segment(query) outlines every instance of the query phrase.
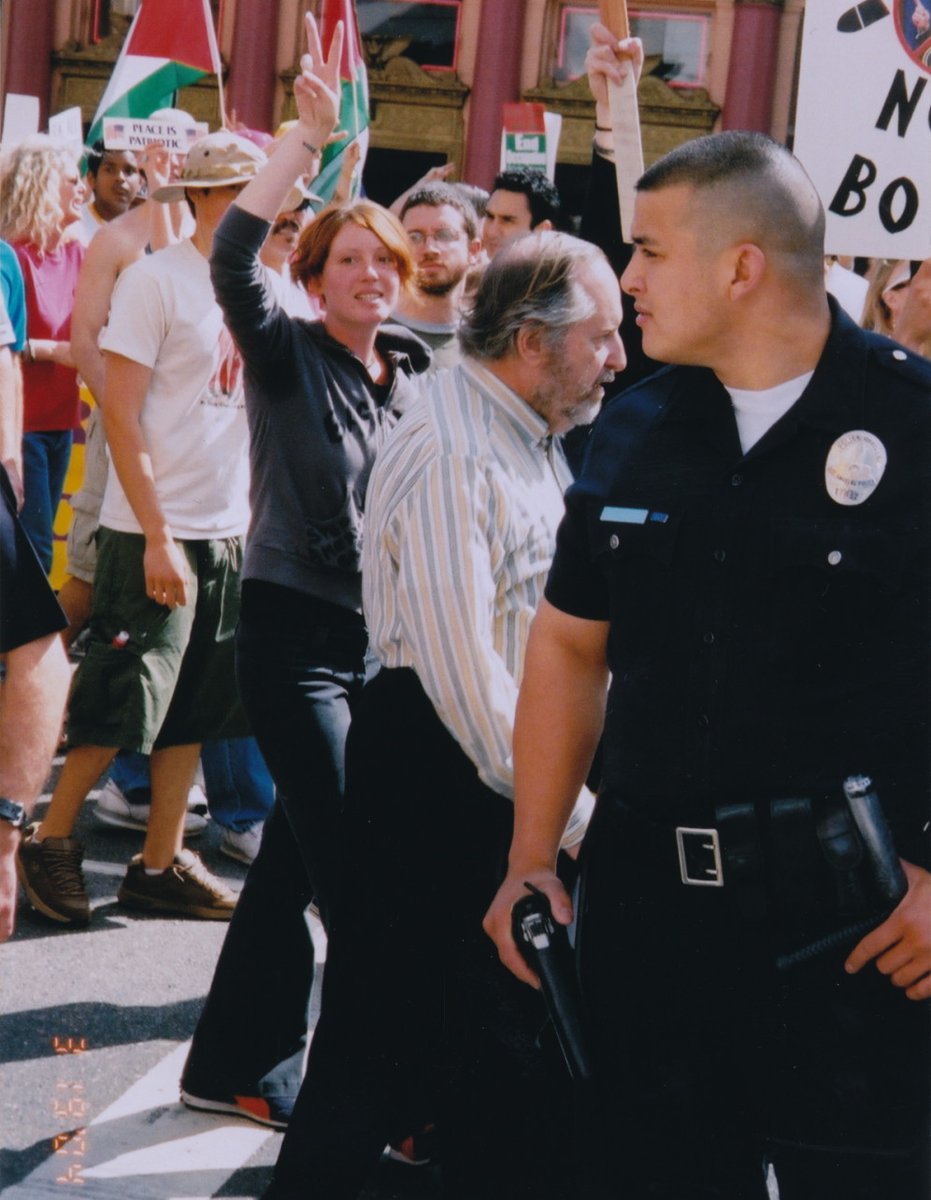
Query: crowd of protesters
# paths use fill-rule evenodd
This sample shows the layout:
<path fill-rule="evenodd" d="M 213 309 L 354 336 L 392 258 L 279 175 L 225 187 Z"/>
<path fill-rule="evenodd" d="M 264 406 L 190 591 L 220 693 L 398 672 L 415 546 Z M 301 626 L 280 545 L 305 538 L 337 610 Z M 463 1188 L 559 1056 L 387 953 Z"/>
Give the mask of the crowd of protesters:
<path fill-rule="evenodd" d="M 230 923 L 180 1082 L 183 1103 L 286 1131 L 266 1200 L 358 1197 L 379 1153 L 439 1163 L 449 1198 L 620 1196 L 610 1127 L 584 1137 L 541 1001 L 511 938 L 511 909 L 530 879 L 564 925 L 589 894 L 591 955 L 581 972 L 603 1074 L 577 1104 L 589 1122 L 631 1130 L 625 1196 L 766 1197 L 765 1162 L 775 1163 L 782 1200 L 826 1194 L 917 1196 L 927 1164 L 927 1088 L 915 1076 L 927 1038 L 927 1003 L 929 979 L 926 712 L 928 497 L 916 492 L 931 410 L 931 262 L 824 258 L 822 207 L 790 154 L 758 135 L 712 135 L 661 160 L 641 181 L 631 245 L 621 240 L 607 86 L 642 67 L 642 47 L 595 26 L 586 64 L 597 110 L 590 196 L 576 234 L 568 232 L 555 187 L 539 172 L 503 171 L 487 194 L 435 168 L 388 208 L 347 197 L 358 163 L 352 152 L 329 204 L 312 193 L 322 150 L 338 125 L 341 30 L 326 55 L 308 16 L 308 48 L 293 89 L 298 116 L 271 137 L 243 129 L 206 134 L 184 157 L 91 148 L 83 181 L 76 156 L 47 137 L 28 138 L 0 163 L 0 406 L 1 516 L 0 939 L 11 935 L 18 877 L 34 910 L 66 927 L 91 922 L 75 825 L 89 791 L 100 785 L 99 819 L 146 833 L 118 891 L 126 908 Z M 712 837 L 712 884 L 761 855 L 792 788 L 819 790 L 822 759 L 838 771 L 870 770 L 888 799 L 908 889 L 831 963 L 854 977 L 872 958 L 892 983 L 829 1009 L 832 979 L 808 974 L 798 991 L 757 959 L 766 935 L 721 910 L 714 887 L 694 898 L 686 837 Z M 642 1038 L 627 1083 L 607 989 L 625 986 L 609 947 L 608 912 L 652 973 L 618 1021 L 680 1031 L 667 1051 Z M 84 385 L 94 401 L 59 604 L 44 583 Z M 774 1018 L 809 1056 L 769 1108 L 739 1090 Z M 209 816 L 223 828 L 222 851 L 250 865 L 238 898 L 185 843 Z M 677 986 L 652 938 L 654 921 L 721 1010 L 654 991 Z M 734 707 L 712 649 L 733 632 L 744 651 L 733 676 L 770 694 Z M 312 1041 L 308 1021 L 315 958 L 308 909 L 329 938 L 321 1017 Z M 841 1068 L 874 1096 L 834 1098 L 848 1123 L 814 1112 Z M 66 756 L 48 807 L 35 814 L 64 710 Z M 764 832 L 744 813 L 738 850 L 717 839 L 742 802 L 768 806 Z M 865 723 L 847 688 L 875 688 L 884 719 Z M 832 1022 L 846 1030 L 843 1062 L 812 1047 Z M 636 884 L 615 914 L 609 866 L 619 861 Z M 764 470 L 782 441 L 795 447 L 781 487 Z M 755 879 L 740 891 L 741 916 L 771 903 Z M 663 881 L 670 846 L 682 869 L 683 900 Z M 819 1101 L 791 1107 L 819 1062 Z M 879 1023 L 890 1033 L 862 1071 L 859 1057 Z M 80 647 L 67 705 L 62 647 Z M 389 997 L 372 994 L 371 974 L 394 978 Z M 753 1007 L 751 984 L 769 990 L 765 1015 Z M 667 837 L 641 797 L 668 811 Z M 39 709 L 28 738 L 11 733 Z"/>

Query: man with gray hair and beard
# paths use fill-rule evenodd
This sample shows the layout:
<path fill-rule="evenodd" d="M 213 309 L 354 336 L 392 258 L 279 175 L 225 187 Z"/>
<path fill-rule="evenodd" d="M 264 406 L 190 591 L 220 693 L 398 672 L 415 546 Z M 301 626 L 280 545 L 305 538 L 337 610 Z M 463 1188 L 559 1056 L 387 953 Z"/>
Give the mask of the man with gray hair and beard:
<path fill-rule="evenodd" d="M 368 492 L 362 595 L 373 651 L 383 668 L 366 687 L 350 731 L 347 753 L 346 856 L 353 869 L 333 910 L 322 1015 L 315 1032 L 304 1083 L 267 1197 L 356 1197 L 385 1143 L 435 1120 L 446 1195 L 563 1200 L 567 1190 L 566 1085 L 534 1043 L 543 1019 L 539 998 L 503 971 L 481 930 L 481 916 L 503 875 L 512 822 L 512 726 L 527 634 L 549 568 L 570 476 L 558 438 L 575 424 L 592 421 L 606 385 L 624 365 L 619 284 L 602 251 L 567 234 L 531 233 L 503 249 L 488 268 L 460 334 L 463 362 L 437 376 L 421 402 L 403 418 L 375 463 Z M 561 841 L 571 853 L 584 834 L 593 799 L 584 786 Z"/>

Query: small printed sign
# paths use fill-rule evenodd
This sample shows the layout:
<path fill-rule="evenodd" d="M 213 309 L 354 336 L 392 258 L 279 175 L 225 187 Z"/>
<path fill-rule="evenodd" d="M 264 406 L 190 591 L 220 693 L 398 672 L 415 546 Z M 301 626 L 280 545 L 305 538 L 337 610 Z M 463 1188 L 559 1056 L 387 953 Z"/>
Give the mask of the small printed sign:
<path fill-rule="evenodd" d="M 503 122 L 500 164 L 500 171 L 506 171 L 521 167 L 539 171 L 552 180 L 554 176 L 562 118 L 557 114 L 546 112 L 542 104 L 525 102 L 503 104 Z"/>
<path fill-rule="evenodd" d="M 75 145 L 79 147 L 83 147 L 83 129 L 81 107 L 74 106 L 50 117 L 48 129 L 49 135 L 57 140 Z"/>
<path fill-rule="evenodd" d="M 149 145 L 162 144 L 172 153 L 187 154 L 193 144 L 208 133 L 209 127 L 206 122 L 183 122 L 151 118 L 109 117 L 103 120 L 103 132 L 105 148 L 112 150 L 139 150 Z"/>

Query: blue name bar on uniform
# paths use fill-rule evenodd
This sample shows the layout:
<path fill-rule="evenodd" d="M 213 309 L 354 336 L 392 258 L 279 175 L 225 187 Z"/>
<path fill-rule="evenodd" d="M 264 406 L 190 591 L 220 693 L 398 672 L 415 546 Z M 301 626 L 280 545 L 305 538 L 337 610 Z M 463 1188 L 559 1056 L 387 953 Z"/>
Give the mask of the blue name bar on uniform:
<path fill-rule="evenodd" d="M 649 516 L 649 510 L 625 507 L 606 506 L 602 511 L 600 519 L 604 522 L 636 524 L 645 524 Z"/>

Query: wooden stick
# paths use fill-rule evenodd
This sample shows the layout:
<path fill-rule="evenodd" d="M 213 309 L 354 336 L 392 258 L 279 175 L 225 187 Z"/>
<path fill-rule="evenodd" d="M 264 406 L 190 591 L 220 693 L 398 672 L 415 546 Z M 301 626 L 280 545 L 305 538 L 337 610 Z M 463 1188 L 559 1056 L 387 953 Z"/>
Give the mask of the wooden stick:
<path fill-rule="evenodd" d="M 630 243 L 636 183 L 644 168 L 636 84 L 632 69 L 620 85 L 608 83 L 608 92 L 610 101 L 622 238 Z M 600 21 L 619 40 L 630 37 L 630 26 L 625 0 L 599 0 Z"/>
<path fill-rule="evenodd" d="M 618 40 L 627 39 L 630 35 L 629 19 L 625 0 L 599 0 L 600 21 Z"/>

